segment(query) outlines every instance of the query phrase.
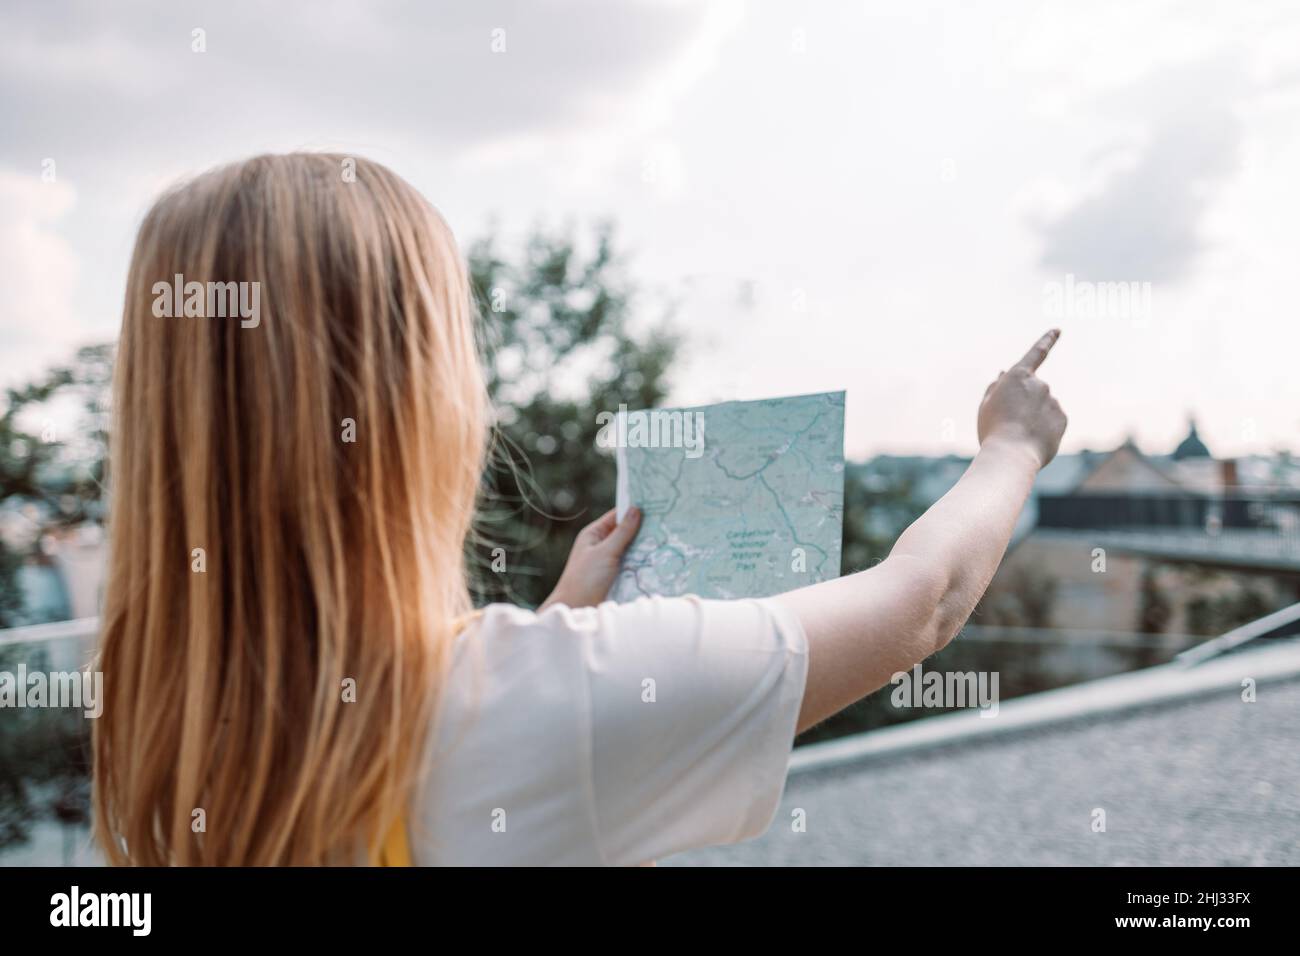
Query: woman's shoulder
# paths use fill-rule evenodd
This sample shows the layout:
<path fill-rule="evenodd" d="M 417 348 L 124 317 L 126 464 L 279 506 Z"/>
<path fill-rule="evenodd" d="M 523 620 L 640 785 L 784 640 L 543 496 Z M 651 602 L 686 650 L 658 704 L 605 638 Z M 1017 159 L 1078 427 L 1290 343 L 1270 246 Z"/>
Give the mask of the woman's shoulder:
<path fill-rule="evenodd" d="M 607 601 L 595 606 L 577 608 L 557 603 L 536 610 L 507 603 L 492 603 L 477 610 L 465 620 L 461 635 L 472 640 L 534 638 L 547 635 L 568 636 L 596 633 L 602 629 L 674 613 L 675 606 L 680 605 L 677 611 L 695 606 L 700 602 L 696 597 L 666 598 L 656 596 L 639 598 L 631 602 L 619 603 Z"/>
<path fill-rule="evenodd" d="M 678 658 L 736 650 L 767 650 L 806 651 L 806 642 L 796 619 L 776 602 L 768 600 L 708 600 L 690 595 L 679 597 L 650 596 L 623 603 L 608 601 L 592 607 L 573 608 L 559 603 L 536 610 L 503 603 L 490 604 L 477 611 L 458 636 L 458 652 L 495 663 L 508 662 L 514 667 L 553 666 L 575 657 L 591 666 L 626 657 L 644 662 L 647 656 Z"/>

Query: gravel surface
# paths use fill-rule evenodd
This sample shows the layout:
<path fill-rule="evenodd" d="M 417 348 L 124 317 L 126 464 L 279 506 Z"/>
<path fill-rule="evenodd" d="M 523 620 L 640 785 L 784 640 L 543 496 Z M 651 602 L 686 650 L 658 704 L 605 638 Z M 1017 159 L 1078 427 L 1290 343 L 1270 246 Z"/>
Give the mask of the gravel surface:
<path fill-rule="evenodd" d="M 1132 711 L 1036 731 L 791 777 L 775 821 L 764 836 L 743 844 L 690 852 L 660 862 L 669 865 L 1300 865 L 1300 680 L 1260 685 L 1255 703 L 1244 703 L 1237 694 L 1221 694 L 1154 709 Z M 1094 807 L 1105 810 L 1105 832 L 1093 832 Z M 794 810 L 806 811 L 806 832 L 793 832 Z"/>

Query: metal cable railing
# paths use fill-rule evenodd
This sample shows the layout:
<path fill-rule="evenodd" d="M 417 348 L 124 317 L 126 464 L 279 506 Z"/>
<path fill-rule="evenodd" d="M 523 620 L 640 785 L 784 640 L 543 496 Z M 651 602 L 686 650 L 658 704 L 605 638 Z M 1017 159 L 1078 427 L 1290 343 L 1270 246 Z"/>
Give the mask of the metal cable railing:
<path fill-rule="evenodd" d="M 39 644 L 77 638 L 82 639 L 95 636 L 99 628 L 99 617 L 89 617 L 0 630 L 0 647 L 22 644 Z"/>

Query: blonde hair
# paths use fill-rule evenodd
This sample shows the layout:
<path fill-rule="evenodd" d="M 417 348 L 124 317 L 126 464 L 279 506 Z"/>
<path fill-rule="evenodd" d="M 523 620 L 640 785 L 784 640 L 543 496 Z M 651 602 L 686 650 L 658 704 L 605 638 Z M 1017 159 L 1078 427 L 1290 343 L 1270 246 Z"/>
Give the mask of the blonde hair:
<path fill-rule="evenodd" d="M 93 734 L 95 834 L 113 864 L 310 865 L 371 859 L 413 796 L 455 620 L 471 609 L 463 555 L 484 455 L 488 406 L 476 350 L 468 278 L 452 234 L 434 209 L 404 180 L 377 163 L 322 153 L 258 157 L 207 173 L 161 197 L 140 226 L 129 274 L 114 385 L 108 575 L 100 656 L 107 702 Z M 179 277 L 186 283 L 258 283 L 260 319 L 157 316 L 157 291 Z"/>

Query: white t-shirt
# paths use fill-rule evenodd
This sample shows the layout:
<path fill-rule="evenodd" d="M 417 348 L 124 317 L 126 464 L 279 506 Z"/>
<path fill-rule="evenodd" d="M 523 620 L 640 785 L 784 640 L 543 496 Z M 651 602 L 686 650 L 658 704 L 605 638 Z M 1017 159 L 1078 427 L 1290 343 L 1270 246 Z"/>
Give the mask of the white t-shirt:
<path fill-rule="evenodd" d="M 778 808 L 807 674 L 807 639 L 792 612 L 768 600 L 715 601 L 687 598 L 652 598 L 579 610 L 556 605 L 540 613 L 494 604 L 457 638 L 432 743 L 431 773 L 411 818 L 412 859 L 416 865 L 634 865 L 695 847 L 740 841 L 763 833 Z"/>

